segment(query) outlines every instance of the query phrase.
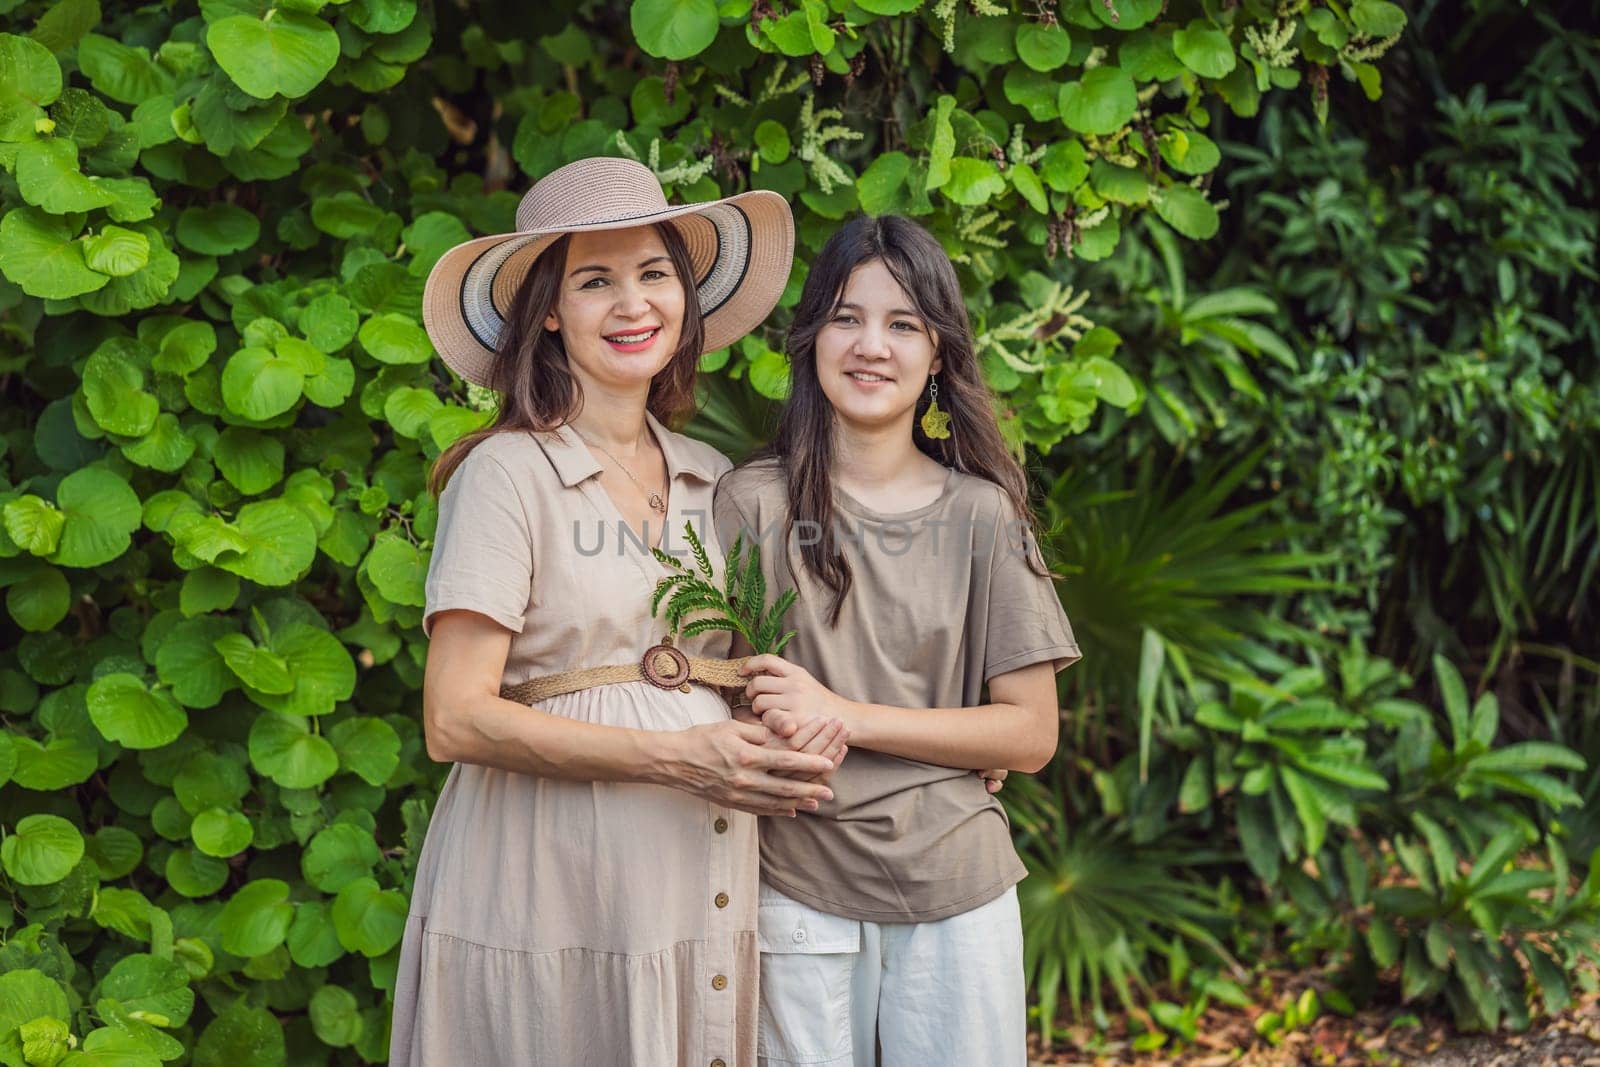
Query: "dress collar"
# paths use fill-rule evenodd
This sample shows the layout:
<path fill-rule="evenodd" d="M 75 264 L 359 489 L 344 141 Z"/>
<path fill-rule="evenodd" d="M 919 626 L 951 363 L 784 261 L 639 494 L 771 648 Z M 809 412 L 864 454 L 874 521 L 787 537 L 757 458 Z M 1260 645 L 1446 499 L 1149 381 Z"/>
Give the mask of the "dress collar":
<path fill-rule="evenodd" d="M 565 424 L 553 430 L 534 435 L 551 461 L 564 487 L 572 487 L 601 472 L 602 466 L 574 429 Z M 644 417 L 663 452 L 670 481 L 675 481 L 680 474 L 693 476 L 707 483 L 715 482 L 716 476 L 684 437 L 669 430 L 647 410 Z"/>

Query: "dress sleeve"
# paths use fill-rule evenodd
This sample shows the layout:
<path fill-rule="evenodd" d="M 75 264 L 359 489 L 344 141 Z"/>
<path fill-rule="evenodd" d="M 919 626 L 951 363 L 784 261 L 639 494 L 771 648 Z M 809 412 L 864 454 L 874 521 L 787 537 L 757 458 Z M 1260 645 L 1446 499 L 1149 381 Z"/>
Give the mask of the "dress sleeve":
<path fill-rule="evenodd" d="M 453 474 L 439 500 L 439 519 L 425 585 L 424 634 L 430 636 L 434 614 L 443 610 L 466 609 L 480 613 L 515 633 L 523 631 L 532 593 L 534 545 L 528 517 L 516 483 L 504 466 L 480 446 L 467 456 Z"/>
<path fill-rule="evenodd" d="M 1082 657 L 1067 617 L 1048 574 L 1035 537 L 1016 516 L 1005 494 L 1001 491 L 990 566 L 984 663 L 984 680 L 1048 660 L 1057 673 Z"/>

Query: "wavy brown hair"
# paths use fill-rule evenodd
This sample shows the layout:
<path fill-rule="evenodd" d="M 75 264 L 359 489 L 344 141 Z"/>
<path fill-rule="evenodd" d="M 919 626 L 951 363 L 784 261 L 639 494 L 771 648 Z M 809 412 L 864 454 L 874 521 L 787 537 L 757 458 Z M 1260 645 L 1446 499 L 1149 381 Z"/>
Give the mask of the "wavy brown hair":
<path fill-rule="evenodd" d="M 929 403 L 926 389 L 917 402 L 912 439 L 918 449 L 941 464 L 994 483 L 1003 490 L 1019 519 L 1035 530 L 1024 471 L 1006 445 L 975 354 L 970 323 L 955 269 L 938 241 L 920 225 L 899 215 L 854 218 L 832 235 L 811 265 L 786 343 L 791 365 L 791 395 L 783 407 L 775 439 L 757 458 L 778 458 L 784 469 L 789 504 L 785 544 L 799 521 L 820 534 L 800 540 L 805 568 L 833 592 L 830 623 L 835 626 L 853 580 L 851 569 L 835 543 L 832 480 L 835 414 L 816 373 L 816 337 L 837 310 L 851 273 L 865 263 L 880 261 L 910 297 L 919 315 L 935 334 L 940 397 L 951 417 L 949 438 L 932 440 L 921 431 L 920 420 Z M 1043 564 L 1030 552 L 1030 565 L 1039 570 Z"/>
<path fill-rule="evenodd" d="M 556 306 L 572 237 L 565 234 L 540 255 L 518 289 L 498 341 L 487 385 L 501 396 L 495 419 L 489 426 L 462 437 L 444 450 L 430 469 L 428 486 L 436 496 L 442 492 L 452 474 L 473 448 L 489 437 L 500 433 L 553 430 L 575 418 L 584 406 L 581 387 L 570 368 L 560 333 L 544 328 L 544 320 Z M 646 408 L 666 425 L 677 425 L 695 406 L 694 384 L 704 339 L 703 323 L 687 247 L 679 231 L 668 222 L 650 224 L 660 237 L 685 292 L 685 307 L 678 345 L 671 360 L 652 380 Z"/>

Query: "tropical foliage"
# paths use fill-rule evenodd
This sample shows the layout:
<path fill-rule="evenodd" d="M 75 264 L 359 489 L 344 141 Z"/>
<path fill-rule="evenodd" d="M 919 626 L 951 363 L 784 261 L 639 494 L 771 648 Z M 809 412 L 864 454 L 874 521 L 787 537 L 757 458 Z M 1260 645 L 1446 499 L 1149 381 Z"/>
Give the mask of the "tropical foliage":
<path fill-rule="evenodd" d="M 1595 158 L 1582 139 L 1600 111 L 1600 62 L 1573 6 L 1479 2 L 1463 29 L 1452 11 L 1375 1 L 667 0 L 419 5 L 412 0 L 207 0 L 135 7 L 87 0 L 0 0 L 0 588 L 0 1064 L 382 1062 L 407 889 L 441 769 L 419 738 L 422 583 L 437 514 L 422 479 L 432 456 L 489 417 L 494 399 L 448 375 L 418 323 L 422 280 L 443 250 L 475 234 L 506 231 L 526 182 L 578 156 L 615 153 L 645 161 L 679 201 L 770 187 L 794 204 L 800 241 L 791 288 L 768 329 L 706 359 L 705 409 L 692 430 L 733 454 L 759 440 L 788 374 L 779 339 L 812 253 L 851 212 L 907 211 L 931 227 L 957 262 L 1007 431 L 1038 472 L 1047 537 L 1089 657 L 1065 677 L 1066 742 L 1046 776 L 1006 787 L 1022 852 L 1030 971 L 1046 1028 L 1056 1012 L 1150 1003 L 1148 1044 L 1186 1039 L 1203 998 L 1243 999 L 1252 960 L 1335 968 L 1345 1000 L 1385 995 L 1450 1006 L 1467 1025 L 1519 1025 L 1532 1005 L 1557 1009 L 1594 950 L 1600 894 L 1600 658 L 1592 634 L 1597 546 Z"/>

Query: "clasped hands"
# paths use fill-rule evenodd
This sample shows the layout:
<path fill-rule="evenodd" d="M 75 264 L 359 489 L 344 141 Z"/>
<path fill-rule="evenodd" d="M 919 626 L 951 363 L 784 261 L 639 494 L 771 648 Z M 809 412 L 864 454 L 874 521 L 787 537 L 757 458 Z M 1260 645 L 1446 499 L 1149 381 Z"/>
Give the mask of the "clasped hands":
<path fill-rule="evenodd" d="M 802 667 L 774 654 L 752 656 L 741 668 L 740 674 L 751 678 L 744 689 L 744 701 L 735 703 L 733 715 L 738 721 L 765 726 L 768 732 L 767 746 L 823 756 L 831 761 L 835 770 L 848 752 L 849 726 L 860 706 L 828 688 Z M 1002 769 L 975 771 L 984 781 L 990 794 L 999 792 L 1009 771 Z M 813 775 L 793 774 L 804 781 L 828 782 L 834 771 Z"/>

